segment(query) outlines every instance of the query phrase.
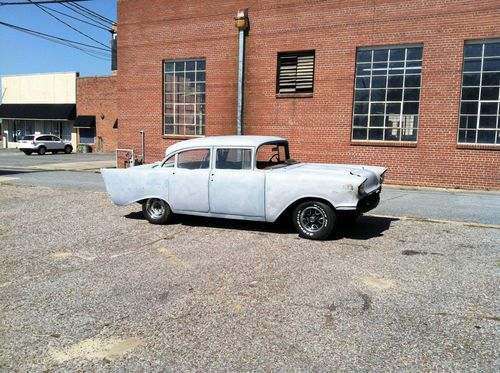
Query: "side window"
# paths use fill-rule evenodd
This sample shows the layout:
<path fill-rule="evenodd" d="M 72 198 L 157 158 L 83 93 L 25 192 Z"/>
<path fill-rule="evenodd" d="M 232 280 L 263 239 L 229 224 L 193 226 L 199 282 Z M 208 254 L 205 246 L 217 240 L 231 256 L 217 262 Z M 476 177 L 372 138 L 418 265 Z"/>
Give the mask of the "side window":
<path fill-rule="evenodd" d="M 175 155 L 173 155 L 166 160 L 165 160 L 162 166 L 163 167 L 174 167 L 175 163 Z"/>
<path fill-rule="evenodd" d="M 49 141 L 51 140 L 49 136 L 41 136 L 37 138 L 36 141 Z"/>
<path fill-rule="evenodd" d="M 217 149 L 216 158 L 216 169 L 223 169 L 244 170 L 251 169 L 251 163 L 252 151 L 249 149 L 226 149 Z"/>
<path fill-rule="evenodd" d="M 61 140 L 59 138 L 55 136 L 51 136 L 51 141 L 55 141 L 58 142 Z"/>
<path fill-rule="evenodd" d="M 196 149 L 194 150 L 190 150 L 182 152 L 178 154 L 178 160 L 177 167 L 185 169 L 208 169 L 210 165 L 210 149 Z"/>

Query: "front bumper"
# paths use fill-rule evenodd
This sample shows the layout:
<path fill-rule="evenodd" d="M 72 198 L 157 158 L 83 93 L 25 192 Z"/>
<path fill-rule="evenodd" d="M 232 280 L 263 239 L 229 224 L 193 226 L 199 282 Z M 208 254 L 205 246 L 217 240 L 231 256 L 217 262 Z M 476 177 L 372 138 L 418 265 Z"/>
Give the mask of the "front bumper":
<path fill-rule="evenodd" d="M 359 200 L 356 209 L 356 211 L 360 213 L 364 213 L 376 208 L 380 201 L 380 199 L 381 187 Z"/>

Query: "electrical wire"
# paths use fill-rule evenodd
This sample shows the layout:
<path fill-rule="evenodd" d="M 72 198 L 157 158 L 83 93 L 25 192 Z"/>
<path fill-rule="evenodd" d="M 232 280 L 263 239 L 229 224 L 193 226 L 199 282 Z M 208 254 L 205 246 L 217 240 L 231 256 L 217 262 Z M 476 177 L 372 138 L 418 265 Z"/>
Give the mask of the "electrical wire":
<path fill-rule="evenodd" d="M 76 3 L 72 3 L 68 5 L 70 5 L 80 9 L 85 12 L 104 21 L 105 22 L 112 23 L 112 24 L 116 22 L 112 20 L 95 12 L 90 9 L 85 7 L 82 5 Z"/>
<path fill-rule="evenodd" d="M 42 7 L 31 0 L 27 0 L 30 2 L 35 5 L 41 10 L 50 16 L 54 18 L 65 25 L 70 28 L 89 39 L 105 47 L 109 50 L 111 50 L 111 48 L 107 45 L 101 42 L 87 34 L 81 31 L 62 20 L 45 9 L 42 8 Z"/>
<path fill-rule="evenodd" d="M 0 25 L 22 32 L 59 44 L 61 44 L 81 51 L 96 58 L 104 60 L 110 60 L 109 52 L 103 48 L 59 37 L 55 36 L 32 30 L 0 21 Z M 103 50 L 109 53 L 101 52 Z"/>
<path fill-rule="evenodd" d="M 62 6 L 79 15 L 84 17 L 91 21 L 97 23 L 95 24 L 99 24 L 104 27 L 110 28 L 110 23 L 108 22 L 105 23 L 99 19 L 94 18 L 96 17 L 91 17 L 87 14 L 83 12 L 76 8 L 71 7 L 67 4 L 61 3 Z"/>
<path fill-rule="evenodd" d="M 67 17 L 71 18 L 80 22 L 85 23 L 92 26 L 99 28 L 106 31 L 108 31 L 110 30 L 109 26 L 108 28 L 104 27 L 99 24 L 90 22 L 70 15 L 52 8 L 42 5 L 39 6 L 42 7 L 51 11 Z"/>
<path fill-rule="evenodd" d="M 40 4 L 47 4 L 66 3 L 71 3 L 75 2 L 90 1 L 88 0 L 48 0 L 44 1 L 38 1 L 35 3 Z M 17 2 L 0 2 L 0 6 L 15 5 L 32 5 L 32 3 L 28 1 L 24 1 L 20 2 L 19 1 Z"/>

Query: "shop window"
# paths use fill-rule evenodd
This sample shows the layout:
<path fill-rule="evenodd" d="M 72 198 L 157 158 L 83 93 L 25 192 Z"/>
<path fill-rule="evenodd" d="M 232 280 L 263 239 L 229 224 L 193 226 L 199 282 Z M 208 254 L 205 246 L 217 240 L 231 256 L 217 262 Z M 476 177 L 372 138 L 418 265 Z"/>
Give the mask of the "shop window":
<path fill-rule="evenodd" d="M 384 48 L 359 48 L 357 52 L 354 103 L 353 111 L 352 134 L 352 140 L 383 141 L 417 141 L 423 48 L 423 46 L 395 46 Z"/>
<path fill-rule="evenodd" d="M 205 104 L 206 82 L 206 64 L 205 59 L 190 59 L 186 60 L 164 61 L 164 135 L 205 135 Z"/>
<path fill-rule="evenodd" d="M 95 127 L 90 127 L 92 128 L 79 128 L 80 142 L 82 144 L 94 144 L 95 142 Z"/>
<path fill-rule="evenodd" d="M 485 144 L 500 145 L 500 39 L 492 41 L 477 41 L 465 43 L 462 79 L 461 104 L 459 119 L 458 144 Z"/>
<path fill-rule="evenodd" d="M 314 73 L 315 51 L 304 51 L 306 52 L 280 53 L 278 55 L 277 79 L 276 92 L 278 94 L 286 94 L 284 95 L 307 93 L 313 94 Z"/>

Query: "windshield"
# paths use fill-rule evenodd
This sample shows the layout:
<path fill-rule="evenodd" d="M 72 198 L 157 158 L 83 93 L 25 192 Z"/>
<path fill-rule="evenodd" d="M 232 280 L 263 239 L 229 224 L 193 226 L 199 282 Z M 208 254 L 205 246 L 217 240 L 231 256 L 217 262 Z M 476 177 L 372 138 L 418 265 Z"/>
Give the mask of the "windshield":
<path fill-rule="evenodd" d="M 269 143 L 261 145 L 258 149 L 256 157 L 257 161 L 257 168 L 262 169 L 278 167 L 285 167 L 289 165 L 299 163 L 290 158 L 288 144 L 287 142 L 277 142 L 275 143 Z"/>
<path fill-rule="evenodd" d="M 24 136 L 22 140 L 33 140 L 34 138 L 34 136 L 32 135 L 26 135 L 28 136 Z"/>

